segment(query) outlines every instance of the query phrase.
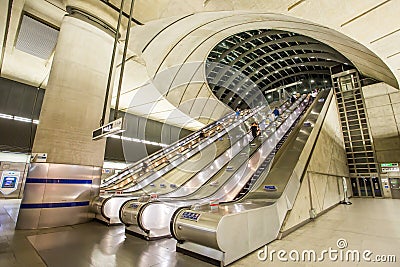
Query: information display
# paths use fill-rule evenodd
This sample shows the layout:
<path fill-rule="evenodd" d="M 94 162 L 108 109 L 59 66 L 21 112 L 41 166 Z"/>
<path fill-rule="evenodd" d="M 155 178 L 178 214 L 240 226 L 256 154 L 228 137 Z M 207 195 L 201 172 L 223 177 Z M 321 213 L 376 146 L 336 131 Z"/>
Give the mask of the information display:
<path fill-rule="evenodd" d="M 109 136 L 109 135 L 113 134 L 117 134 L 123 132 L 124 130 L 123 126 L 124 126 L 123 122 L 123 118 L 120 118 L 103 126 L 97 129 L 92 132 L 92 140 L 97 140 L 103 137 Z"/>
<path fill-rule="evenodd" d="M 13 192 L 17 189 L 19 180 L 20 178 L 20 172 L 18 171 L 3 171 L 1 178 L 0 185 L 1 185 L 0 190 L 4 195 L 7 195 Z"/>
<path fill-rule="evenodd" d="M 198 213 L 189 212 L 185 211 L 181 216 L 181 218 L 194 221 L 198 221 L 198 220 L 200 216 L 200 214 Z"/>

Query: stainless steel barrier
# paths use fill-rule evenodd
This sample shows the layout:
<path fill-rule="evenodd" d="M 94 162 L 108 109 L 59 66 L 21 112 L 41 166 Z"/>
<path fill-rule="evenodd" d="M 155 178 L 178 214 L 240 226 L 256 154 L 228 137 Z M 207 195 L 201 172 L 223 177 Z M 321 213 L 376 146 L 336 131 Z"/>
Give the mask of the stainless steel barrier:
<path fill-rule="evenodd" d="M 16 229 L 35 229 L 77 224 L 86 222 L 93 219 L 89 212 L 89 202 L 99 191 L 101 171 L 100 167 L 74 165 L 47 163 L 33 163 L 30 167 L 26 180 L 24 194 L 21 204 Z"/>

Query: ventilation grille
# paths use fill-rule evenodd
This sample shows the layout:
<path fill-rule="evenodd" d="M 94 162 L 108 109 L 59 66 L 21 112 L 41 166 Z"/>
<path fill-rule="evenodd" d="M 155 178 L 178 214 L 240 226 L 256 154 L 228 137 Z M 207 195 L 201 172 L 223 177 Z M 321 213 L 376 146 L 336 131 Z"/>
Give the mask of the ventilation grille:
<path fill-rule="evenodd" d="M 23 15 L 22 21 L 20 27 L 20 29 L 16 43 L 16 49 L 27 53 L 34 56 L 44 59 L 49 59 L 54 50 L 57 40 L 59 31 L 33 18 L 26 15 Z"/>

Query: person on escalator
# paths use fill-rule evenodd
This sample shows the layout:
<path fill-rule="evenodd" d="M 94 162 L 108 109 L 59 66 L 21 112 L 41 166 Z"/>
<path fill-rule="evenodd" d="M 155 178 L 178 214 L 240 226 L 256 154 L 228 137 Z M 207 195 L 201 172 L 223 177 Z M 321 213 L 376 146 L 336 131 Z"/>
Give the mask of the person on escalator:
<path fill-rule="evenodd" d="M 258 124 L 255 122 L 253 122 L 250 128 L 253 138 L 256 138 L 258 135 L 259 131 Z"/>
<path fill-rule="evenodd" d="M 143 162 L 142 165 L 142 170 L 145 174 L 148 170 L 148 164 L 145 162 Z"/>
<path fill-rule="evenodd" d="M 203 129 L 199 134 L 199 138 L 200 140 L 205 138 L 205 132 Z"/>
<path fill-rule="evenodd" d="M 279 110 L 276 106 L 274 110 L 273 111 L 273 115 L 274 113 L 275 117 L 278 117 L 280 114 Z"/>
<path fill-rule="evenodd" d="M 235 113 L 236 117 L 236 119 L 239 119 L 241 112 L 239 108 L 237 108 Z"/>
<path fill-rule="evenodd" d="M 296 102 L 296 98 L 295 95 L 292 95 L 290 99 L 291 104 L 295 103 Z"/>
<path fill-rule="evenodd" d="M 315 88 L 311 94 L 311 100 L 314 101 L 314 100 L 317 96 L 318 94 L 318 90 L 316 89 Z"/>

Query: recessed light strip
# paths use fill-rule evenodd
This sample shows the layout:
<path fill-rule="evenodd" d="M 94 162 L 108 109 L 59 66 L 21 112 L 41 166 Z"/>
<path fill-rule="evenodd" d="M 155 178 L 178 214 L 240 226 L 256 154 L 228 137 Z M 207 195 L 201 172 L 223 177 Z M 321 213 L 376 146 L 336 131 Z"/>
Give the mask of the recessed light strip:
<path fill-rule="evenodd" d="M 28 118 L 16 116 L 11 115 L 7 114 L 0 113 L 0 118 L 12 120 L 23 122 L 37 124 L 39 124 L 39 120 L 33 120 Z"/>
<path fill-rule="evenodd" d="M 146 140 L 134 138 L 122 136 L 116 135 L 111 135 L 108 137 L 115 139 L 120 139 L 124 141 L 134 142 L 138 143 L 142 143 L 150 145 L 165 147 L 167 147 L 170 145 L 166 144 L 160 143 Z"/>

